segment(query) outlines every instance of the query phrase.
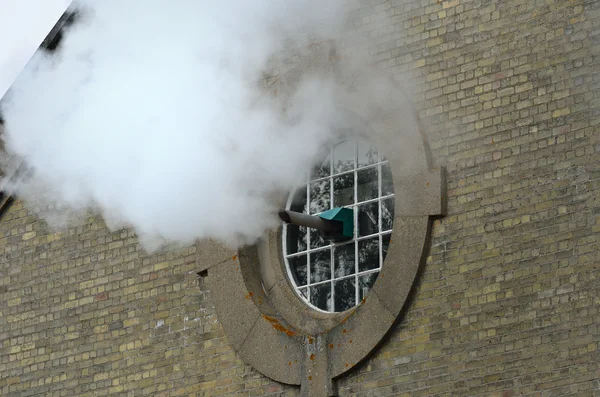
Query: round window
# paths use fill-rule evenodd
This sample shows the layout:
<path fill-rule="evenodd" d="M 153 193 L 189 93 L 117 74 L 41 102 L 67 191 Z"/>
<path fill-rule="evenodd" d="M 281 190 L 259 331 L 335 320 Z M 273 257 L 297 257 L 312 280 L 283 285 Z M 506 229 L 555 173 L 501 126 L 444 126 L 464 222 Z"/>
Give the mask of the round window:
<path fill-rule="evenodd" d="M 362 139 L 351 139 L 342 142 L 330 149 L 326 158 L 307 175 L 307 183 L 291 194 L 287 202 L 286 209 L 311 215 L 317 215 L 332 208 L 345 207 L 353 210 L 354 222 L 353 238 L 340 242 L 332 242 L 326 239 L 319 230 L 290 224 L 283 226 L 283 253 L 288 274 L 299 296 L 314 309 L 329 312 L 341 312 L 358 305 L 363 299 L 377 278 L 388 248 L 393 224 L 394 198 L 392 175 L 387 161 L 372 144 Z"/>

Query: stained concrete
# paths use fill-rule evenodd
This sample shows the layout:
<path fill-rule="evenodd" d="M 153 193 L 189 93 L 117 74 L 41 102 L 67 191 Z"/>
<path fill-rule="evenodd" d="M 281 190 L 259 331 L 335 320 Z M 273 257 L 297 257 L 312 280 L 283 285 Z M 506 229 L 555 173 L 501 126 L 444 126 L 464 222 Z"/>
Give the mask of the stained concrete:
<path fill-rule="evenodd" d="M 375 294 L 369 294 L 363 304 L 359 305 L 351 315 L 328 334 L 331 347 L 330 352 L 330 377 L 337 377 L 351 369 L 359 363 L 374 349 L 391 327 L 397 317 L 389 312 L 380 300 Z"/>
<path fill-rule="evenodd" d="M 213 267 L 208 272 L 208 283 L 213 294 L 213 298 L 219 320 L 226 331 L 228 338 L 234 349 L 239 350 L 248 336 L 255 324 L 262 314 L 251 298 L 250 292 L 246 287 L 242 275 L 238 261 L 230 259 L 229 261 Z"/>
<path fill-rule="evenodd" d="M 441 199 L 443 186 L 443 175 L 445 171 L 444 168 L 422 171 L 409 176 L 394 178 L 395 202 L 395 214 L 402 216 L 443 215 L 445 211 L 444 203 Z"/>
<path fill-rule="evenodd" d="M 228 261 L 233 259 L 238 255 L 237 250 L 230 248 L 219 242 L 212 239 L 204 239 L 196 242 L 196 255 L 197 271 L 202 272 L 214 266 Z"/>
<path fill-rule="evenodd" d="M 395 316 L 400 312 L 414 282 L 420 264 L 423 259 L 424 247 L 423 241 L 427 241 L 428 227 L 429 222 L 426 216 L 419 217 L 396 217 L 390 245 L 384 264 L 376 281 L 367 297 L 370 298 L 373 293 L 377 295 L 387 310 Z"/>
<path fill-rule="evenodd" d="M 293 333 L 282 318 L 263 315 L 258 320 L 244 342 L 239 352 L 246 362 L 259 371 L 279 382 L 289 384 L 301 384 L 302 348 L 302 336 Z"/>

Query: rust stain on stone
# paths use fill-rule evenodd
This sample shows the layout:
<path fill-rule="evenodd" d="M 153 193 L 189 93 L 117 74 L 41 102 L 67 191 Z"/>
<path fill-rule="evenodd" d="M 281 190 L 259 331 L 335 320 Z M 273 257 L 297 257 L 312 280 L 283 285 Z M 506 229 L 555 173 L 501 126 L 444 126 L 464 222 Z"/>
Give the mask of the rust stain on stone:
<path fill-rule="evenodd" d="M 234 255 L 232 258 L 233 261 L 237 260 L 238 256 L 239 255 Z"/>
<path fill-rule="evenodd" d="M 308 378 L 309 381 L 312 380 L 312 376 L 309 375 Z"/>
<path fill-rule="evenodd" d="M 314 360 L 315 359 L 315 355 L 313 354 L 310 355 L 310 360 Z"/>
<path fill-rule="evenodd" d="M 347 322 L 348 320 L 349 319 L 355 314 L 356 310 L 351 310 L 353 311 L 340 321 L 340 324 L 343 324 Z"/>
<path fill-rule="evenodd" d="M 247 300 L 253 297 L 254 295 L 254 294 L 251 290 L 245 297 Z"/>
<path fill-rule="evenodd" d="M 334 348 L 334 345 L 333 344 L 329 344 L 329 348 L 332 349 Z"/>
<path fill-rule="evenodd" d="M 262 317 L 272 325 L 274 329 L 283 333 L 291 337 L 296 335 L 297 333 L 294 331 L 282 325 L 276 318 L 263 314 Z"/>

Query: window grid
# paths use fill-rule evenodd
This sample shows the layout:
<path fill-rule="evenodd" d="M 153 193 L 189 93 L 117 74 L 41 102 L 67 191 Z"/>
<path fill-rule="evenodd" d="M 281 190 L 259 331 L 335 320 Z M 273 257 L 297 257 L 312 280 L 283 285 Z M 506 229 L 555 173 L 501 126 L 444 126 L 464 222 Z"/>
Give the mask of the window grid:
<path fill-rule="evenodd" d="M 383 237 L 391 234 L 391 228 L 383 230 L 382 217 L 383 201 L 394 197 L 393 193 L 382 196 L 383 168 L 388 166 L 387 162 L 378 151 L 376 163 L 359 166 L 359 141 L 353 140 L 354 150 L 353 169 L 334 173 L 336 157 L 335 148 L 341 145 L 329 149 L 329 171 L 328 176 L 311 179 L 312 170 L 307 174 L 306 183 L 306 202 L 304 208 L 304 212 L 314 215 L 319 215 L 322 211 L 313 212 L 311 205 L 311 186 L 318 182 L 329 181 L 329 209 L 340 206 L 335 202 L 335 178 L 342 176 L 353 174 L 353 203 L 342 206 L 353 209 L 354 225 L 354 236 L 351 240 L 338 243 L 325 242 L 325 246 L 311 247 L 313 230 L 306 228 L 305 242 L 306 248 L 294 253 L 288 254 L 287 243 L 287 234 L 288 224 L 284 228 L 283 242 L 285 262 L 289 277 L 294 285 L 296 293 L 313 308 L 320 311 L 326 311 L 311 304 L 311 297 L 312 287 L 329 285 L 330 291 L 328 298 L 328 312 L 337 312 L 335 305 L 336 281 L 354 279 L 354 307 L 360 303 L 361 289 L 360 281 L 362 276 L 379 273 L 383 264 Z M 360 271 L 359 241 L 373 239 L 375 236 L 378 240 L 378 263 L 376 268 Z M 354 244 L 354 273 L 350 275 L 335 276 L 336 267 L 335 258 L 336 247 Z M 377 232 L 364 236 L 359 236 L 359 210 L 361 206 L 370 203 L 377 203 Z M 359 201 L 359 186 L 358 175 L 361 170 L 377 169 L 377 197 Z M 329 280 L 320 280 L 312 282 L 311 260 L 314 253 L 323 252 L 329 249 Z M 306 284 L 301 286 L 297 285 L 288 259 L 306 256 Z M 286 207 L 290 208 L 292 198 L 296 196 L 297 191 L 291 194 Z M 369 148 L 373 147 L 367 144 Z"/>

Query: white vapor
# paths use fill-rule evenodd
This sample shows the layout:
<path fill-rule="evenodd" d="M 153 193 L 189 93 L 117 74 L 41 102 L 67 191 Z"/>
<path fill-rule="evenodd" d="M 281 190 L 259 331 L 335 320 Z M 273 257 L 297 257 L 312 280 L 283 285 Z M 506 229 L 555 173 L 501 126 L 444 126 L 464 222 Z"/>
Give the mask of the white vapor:
<path fill-rule="evenodd" d="M 343 13 L 340 1 L 225 0 L 220 2 L 144 0 L 84 0 L 73 3 L 81 12 L 80 20 L 67 30 L 58 52 L 50 55 L 39 50 L 3 100 L 7 149 L 23 158 L 34 173 L 28 183 L 32 189 L 41 184 L 60 203 L 74 210 L 98 208 L 111 227 L 132 225 L 141 237 L 183 242 L 210 236 L 236 245 L 251 242 L 277 223 L 276 206 L 269 199 L 273 193 L 294 188 L 323 144 L 330 138 L 336 103 L 334 80 L 317 74 L 306 75 L 286 100 L 264 93 L 259 84 L 271 58 L 284 49 L 284 38 L 293 37 L 297 43 L 307 43 L 309 37 L 331 37 L 338 33 Z"/>

